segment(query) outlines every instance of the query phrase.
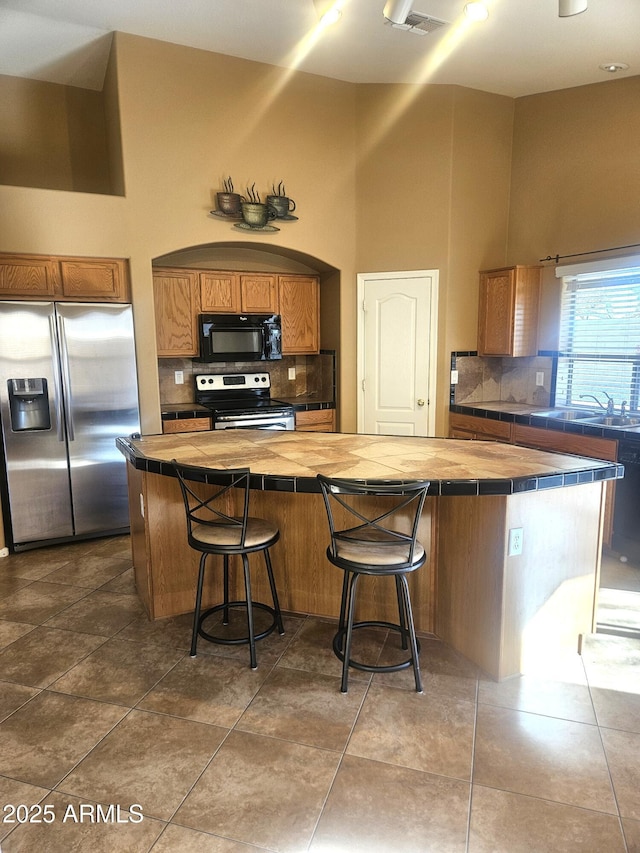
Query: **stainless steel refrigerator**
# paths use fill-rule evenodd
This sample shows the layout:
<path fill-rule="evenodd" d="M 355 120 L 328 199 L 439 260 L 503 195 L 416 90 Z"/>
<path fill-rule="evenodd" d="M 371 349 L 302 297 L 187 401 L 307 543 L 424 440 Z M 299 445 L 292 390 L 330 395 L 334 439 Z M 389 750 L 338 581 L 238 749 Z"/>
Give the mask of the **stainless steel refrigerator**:
<path fill-rule="evenodd" d="M 3 506 L 8 544 L 17 550 L 50 541 L 126 531 L 129 523 L 125 460 L 115 446 L 116 437 L 139 431 L 138 395 L 131 305 L 121 304 L 0 302 L 0 405 L 5 471 L 3 486 Z"/>

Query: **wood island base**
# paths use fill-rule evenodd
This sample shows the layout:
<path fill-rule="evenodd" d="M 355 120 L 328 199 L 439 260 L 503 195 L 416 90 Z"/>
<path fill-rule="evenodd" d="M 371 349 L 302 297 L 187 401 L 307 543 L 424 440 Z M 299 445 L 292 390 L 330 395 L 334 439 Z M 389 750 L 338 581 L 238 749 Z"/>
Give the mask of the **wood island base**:
<path fill-rule="evenodd" d="M 442 494 L 454 480 L 440 481 L 439 493 L 427 498 L 418 536 L 429 553 L 428 562 L 409 578 L 417 631 L 437 636 L 495 679 L 502 680 L 527 671 L 532 663 L 554 662 L 563 652 L 577 653 L 583 635 L 594 630 L 600 562 L 604 483 L 618 474 L 612 464 L 496 444 L 528 465 L 559 460 L 577 465 L 588 461 L 590 468 L 610 467 L 589 482 L 575 480 L 573 486 L 532 489 L 506 494 Z M 187 545 L 184 511 L 177 481 L 163 470 L 156 474 L 137 466 L 138 458 L 127 452 L 132 549 L 137 589 L 151 620 L 192 612 L 199 555 Z M 271 551 L 281 607 L 288 612 L 334 618 L 338 617 L 343 575 L 327 561 L 328 528 L 321 494 L 310 491 L 269 490 L 264 486 L 251 492 L 251 514 L 266 517 L 279 526 L 282 536 Z M 387 578 L 367 578 L 359 593 L 358 619 L 397 620 L 395 593 Z M 189 437 L 188 452 L 179 453 L 173 436 L 130 441 L 158 457 L 157 440 L 174 440 L 161 457 L 206 464 L 194 451 L 195 437 Z M 477 451 L 486 468 L 487 443 L 423 438 L 427 442 L 440 442 L 450 453 L 457 444 L 469 463 L 469 445 L 485 445 Z M 220 573 L 210 571 L 205 592 L 205 607 L 221 601 Z M 522 529 L 522 554 L 509 556 L 509 530 Z M 269 591 L 260 571 L 255 573 L 255 600 L 269 600 Z M 328 434 L 290 434 L 297 440 L 328 440 Z M 210 467 L 224 467 L 213 457 Z"/>

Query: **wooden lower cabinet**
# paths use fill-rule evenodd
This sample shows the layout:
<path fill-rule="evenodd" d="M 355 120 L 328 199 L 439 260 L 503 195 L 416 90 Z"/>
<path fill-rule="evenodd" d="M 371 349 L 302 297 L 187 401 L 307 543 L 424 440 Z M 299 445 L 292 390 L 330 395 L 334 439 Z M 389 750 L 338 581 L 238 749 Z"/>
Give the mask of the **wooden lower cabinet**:
<path fill-rule="evenodd" d="M 466 438 L 480 440 L 498 440 L 539 450 L 544 450 L 612 461 L 617 461 L 618 442 L 611 439 L 546 429 L 451 412 L 449 419 L 449 434 L 451 438 Z M 615 496 L 615 480 L 606 483 L 605 492 L 603 543 L 611 548 L 613 532 L 613 511 Z"/>
<path fill-rule="evenodd" d="M 299 431 L 310 431 L 331 432 L 335 431 L 336 427 L 335 409 L 327 409 L 323 410 L 301 411 L 295 413 L 295 428 Z"/>
<path fill-rule="evenodd" d="M 128 262 L 124 259 L 0 254 L 0 298 L 27 300 L 86 301 L 127 303 L 131 301 Z"/>
<path fill-rule="evenodd" d="M 480 440 L 495 440 L 511 442 L 511 423 L 455 413 L 450 413 L 449 426 L 449 434 L 451 438 L 464 438 Z"/>
<path fill-rule="evenodd" d="M 167 420 L 163 420 L 163 434 L 170 434 L 201 431 L 207 431 L 211 429 L 211 418 L 205 417 L 199 417 L 195 418 L 182 418 Z"/>

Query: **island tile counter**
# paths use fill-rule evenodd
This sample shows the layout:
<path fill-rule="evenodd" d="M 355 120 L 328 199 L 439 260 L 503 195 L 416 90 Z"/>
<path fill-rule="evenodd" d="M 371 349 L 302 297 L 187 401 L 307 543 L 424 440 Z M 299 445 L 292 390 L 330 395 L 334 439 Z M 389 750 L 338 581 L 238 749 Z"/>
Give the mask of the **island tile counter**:
<path fill-rule="evenodd" d="M 281 538 L 273 550 L 274 569 L 283 610 L 335 618 L 339 610 L 342 577 L 327 560 L 328 526 L 315 474 L 362 479 L 429 478 L 431 486 L 418 535 L 430 554 L 427 564 L 411 578 L 417 630 L 437 635 L 499 680 L 522 672 L 530 657 L 577 649 L 582 634 L 593 631 L 601 545 L 603 483 L 622 475 L 621 467 L 609 462 L 533 450 L 507 444 L 441 439 L 330 433 L 301 433 L 251 429 L 118 439 L 118 446 L 127 459 L 133 557 L 138 591 L 152 620 L 193 610 L 198 557 L 187 545 L 183 506 L 170 460 L 216 468 L 250 467 L 252 472 L 251 513 L 269 518 L 281 528 Z M 395 599 L 381 579 L 372 578 L 357 618 L 394 621 Z M 523 553 L 509 555 L 509 530 L 522 528 Z M 211 572 L 207 601 L 220 600 L 217 573 Z M 256 597 L 267 593 L 256 580 Z"/>

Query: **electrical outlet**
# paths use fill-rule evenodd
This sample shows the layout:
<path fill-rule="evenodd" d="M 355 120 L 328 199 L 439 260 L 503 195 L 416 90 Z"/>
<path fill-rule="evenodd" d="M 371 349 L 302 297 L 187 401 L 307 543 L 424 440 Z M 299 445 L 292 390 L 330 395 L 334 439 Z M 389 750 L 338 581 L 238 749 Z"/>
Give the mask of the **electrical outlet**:
<path fill-rule="evenodd" d="M 451 370 L 450 383 L 450 384 L 455 385 L 459 384 L 458 383 L 458 370 Z"/>
<path fill-rule="evenodd" d="M 6 557 L 9 556 L 9 549 L 6 547 L 4 547 L 0 549 L 0 558 Z"/>
<path fill-rule="evenodd" d="M 508 551 L 508 556 L 517 556 L 522 554 L 523 548 L 523 528 L 513 528 L 509 530 Z"/>
<path fill-rule="evenodd" d="M 175 384 L 184 384 L 184 372 L 181 370 L 177 370 L 175 371 L 174 372 L 174 378 Z"/>
<path fill-rule="evenodd" d="M 291 380 L 295 380 L 296 378 L 296 368 L 294 367 L 289 367 L 288 370 L 288 379 Z"/>
<path fill-rule="evenodd" d="M 537 372 L 536 373 L 536 386 L 541 387 L 545 386 L 544 385 L 544 373 L 545 372 L 539 371 Z"/>

